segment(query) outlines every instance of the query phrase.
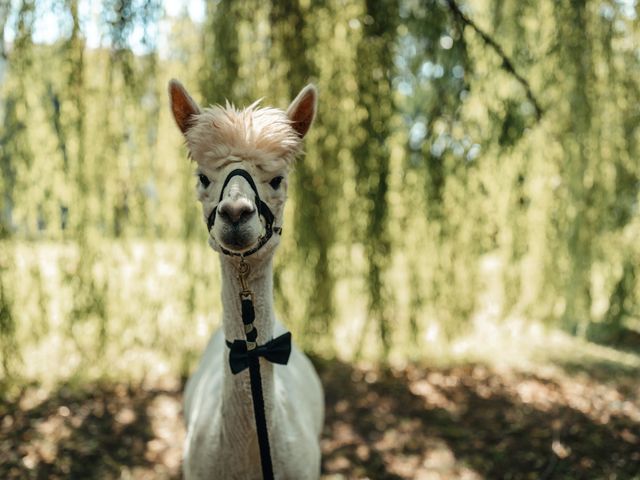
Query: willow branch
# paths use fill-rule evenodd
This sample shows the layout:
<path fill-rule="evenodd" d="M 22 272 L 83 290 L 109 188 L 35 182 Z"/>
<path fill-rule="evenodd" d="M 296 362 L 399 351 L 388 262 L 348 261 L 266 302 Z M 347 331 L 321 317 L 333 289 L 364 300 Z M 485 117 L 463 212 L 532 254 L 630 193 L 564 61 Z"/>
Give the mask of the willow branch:
<path fill-rule="evenodd" d="M 4 39 L 4 35 L 5 29 L 7 24 L 11 6 L 10 0 L 1 0 L 0 3 L 0 58 L 5 59 L 7 58 L 7 54 Z"/>
<path fill-rule="evenodd" d="M 468 26 L 474 30 L 482 39 L 486 45 L 490 46 L 502 60 L 501 67 L 515 78 L 525 90 L 528 100 L 533 104 L 536 114 L 539 121 L 544 113 L 532 91 L 530 86 L 526 79 L 516 70 L 512 61 L 497 42 L 477 25 L 474 21 L 465 15 L 461 10 L 455 0 L 446 0 L 449 7 L 454 15 L 464 26 Z"/>

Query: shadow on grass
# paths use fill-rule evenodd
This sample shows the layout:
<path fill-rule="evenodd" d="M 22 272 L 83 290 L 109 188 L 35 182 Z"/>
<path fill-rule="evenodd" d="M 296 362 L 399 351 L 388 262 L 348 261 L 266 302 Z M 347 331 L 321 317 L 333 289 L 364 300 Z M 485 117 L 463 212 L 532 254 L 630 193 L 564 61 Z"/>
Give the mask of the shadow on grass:
<path fill-rule="evenodd" d="M 175 398 L 178 403 L 178 392 L 135 388 L 122 384 L 92 384 L 80 390 L 65 385 L 39 403 L 37 388 L 26 388 L 15 402 L 1 401 L 0 409 L 0 477 L 10 479 L 26 478 L 43 479 L 103 479 L 120 478 L 123 471 L 157 472 L 154 476 L 145 478 L 165 478 L 178 477 L 168 467 L 154 468 L 157 458 L 152 449 L 158 441 L 152 427 L 150 412 L 154 412 L 153 403 L 161 397 Z"/>
<path fill-rule="evenodd" d="M 640 353 L 640 331 L 620 325 L 615 328 L 611 328 L 609 324 L 592 323 L 587 332 L 587 338 L 592 342 L 604 346 L 614 348 L 618 350 L 636 354 Z"/>
<path fill-rule="evenodd" d="M 640 473 L 640 405 L 626 401 L 615 387 L 597 384 L 592 392 L 588 384 L 569 379 L 552 380 L 535 375 L 511 372 L 499 373 L 479 363 L 443 369 L 413 366 L 400 370 L 355 367 L 339 361 L 314 358 L 326 392 L 326 420 L 322 440 L 324 478 L 418 479 L 422 478 L 553 479 L 604 478 L 633 479 Z M 88 384 L 79 390 L 64 386 L 41 399 L 36 388 L 27 388 L 15 401 L 0 400 L 0 479 L 56 479 L 179 478 L 182 437 L 179 390 L 147 390 L 122 384 Z"/>
<path fill-rule="evenodd" d="M 604 423 L 566 404 L 561 385 L 533 375 L 513 374 L 503 378 L 481 365 L 471 365 L 442 370 L 410 368 L 402 371 L 362 371 L 340 362 L 316 360 L 327 396 L 327 413 L 323 444 L 323 472 L 329 474 L 341 474 L 349 478 L 395 479 L 402 478 L 499 478 L 504 479 L 539 478 L 636 478 L 640 469 L 640 425 L 625 415 L 609 414 Z"/>
<path fill-rule="evenodd" d="M 623 395 L 631 397 L 635 396 L 640 398 L 640 370 L 636 367 L 629 365 L 620 365 L 620 363 L 603 359 L 595 359 L 587 357 L 577 360 L 560 358 L 553 361 L 553 363 L 561 368 L 569 375 L 586 377 L 600 383 L 614 385 Z"/>

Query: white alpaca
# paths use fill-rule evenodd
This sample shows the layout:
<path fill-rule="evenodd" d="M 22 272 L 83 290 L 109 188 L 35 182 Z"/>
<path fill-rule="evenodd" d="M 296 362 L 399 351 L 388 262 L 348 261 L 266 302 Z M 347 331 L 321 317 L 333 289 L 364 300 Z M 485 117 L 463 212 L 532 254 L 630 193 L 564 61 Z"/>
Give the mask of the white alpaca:
<path fill-rule="evenodd" d="M 251 251 L 258 245 L 265 228 L 264 219 L 259 215 L 256 197 L 247 179 L 240 175 L 232 176 L 222 192 L 223 184 L 229 173 L 236 169 L 246 170 L 252 177 L 260 198 L 274 215 L 274 227 L 281 227 L 287 188 L 288 171 L 314 118 L 316 106 L 316 89 L 311 85 L 305 87 L 286 111 L 258 107 L 257 102 L 243 111 L 229 105 L 201 110 L 179 82 L 171 80 L 169 88 L 173 115 L 186 140 L 190 155 L 198 167 L 198 194 L 206 222 L 216 208 L 215 222 L 209 230 L 209 243 L 220 255 L 222 280 L 223 327 L 212 336 L 197 370 L 187 383 L 184 408 L 187 427 L 183 467 L 185 479 L 254 479 L 262 476 L 248 369 L 233 375 L 228 362 L 229 349 L 224 342 L 245 338 L 241 315 L 239 292 L 241 288 L 238 272 L 240 258 L 231 254 Z M 275 365 L 260 357 L 260 366 L 269 439 L 275 479 L 318 479 L 320 472 L 320 450 L 319 441 L 324 415 L 323 391 L 318 377 L 308 358 L 294 346 L 287 365 Z M 250 268 L 247 281 L 254 294 L 255 324 L 258 333 L 257 344 L 262 345 L 286 330 L 276 319 L 272 303 L 272 259 L 280 238 L 275 233 L 259 250 L 244 259 Z"/>

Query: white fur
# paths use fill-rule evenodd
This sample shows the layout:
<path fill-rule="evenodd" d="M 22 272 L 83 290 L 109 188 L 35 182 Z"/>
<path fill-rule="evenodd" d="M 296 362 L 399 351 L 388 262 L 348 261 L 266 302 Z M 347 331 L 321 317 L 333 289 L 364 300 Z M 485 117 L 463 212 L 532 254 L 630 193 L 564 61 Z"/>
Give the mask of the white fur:
<path fill-rule="evenodd" d="M 184 474 L 186 479 L 261 479 L 261 469 L 250 389 L 248 369 L 236 375 L 231 374 L 227 359 L 228 351 L 223 339 L 244 338 L 238 297 L 239 285 L 231 259 L 221 257 L 223 277 L 223 327 L 212 336 L 197 371 L 188 381 L 185 396 L 185 416 L 187 427 L 184 455 Z M 274 365 L 261 359 L 261 372 L 274 473 L 278 479 L 318 479 L 320 471 L 320 456 L 319 437 L 323 422 L 323 393 L 319 379 L 307 357 L 294 346 L 288 365 Z M 263 264 L 254 269 L 249 281 L 255 294 L 254 301 L 259 344 L 284 332 L 284 327 L 275 320 L 272 307 L 272 279 L 271 261 L 265 259 Z"/>
<path fill-rule="evenodd" d="M 248 370 L 233 376 L 230 370 L 225 340 L 244 339 L 239 297 L 240 283 L 237 275 L 238 259 L 220 254 L 222 281 L 223 326 L 211 338 L 197 370 L 187 382 L 184 407 L 187 430 L 184 451 L 183 471 L 186 479 L 261 479 L 261 468 Z M 205 220 L 217 203 L 223 181 L 233 168 L 244 168 L 252 175 L 261 197 L 275 215 L 275 225 L 281 225 L 287 187 L 286 177 L 293 158 L 301 149 L 301 138 L 291 126 L 296 117 L 290 118 L 302 96 L 313 95 L 313 115 L 315 111 L 315 88 L 307 87 L 292 104 L 287 113 L 274 109 L 258 109 L 256 105 L 240 111 L 228 105 L 200 111 L 179 83 L 171 81 L 170 93 L 181 109 L 174 115 L 187 140 L 191 156 L 198 164 L 198 170 L 213 182 L 207 187 L 197 186 Z M 320 450 L 319 439 L 324 419 L 324 401 L 321 383 L 309 359 L 294 344 L 288 366 L 274 365 L 261 358 L 260 363 L 270 446 L 275 478 L 299 480 L 320 478 Z M 275 234 L 264 247 L 246 259 L 250 266 L 249 287 L 254 292 L 255 326 L 258 332 L 258 344 L 262 344 L 285 331 L 273 312 L 272 259 L 280 238 Z M 225 201 L 254 201 L 253 193 L 245 179 L 234 176 L 222 196 Z M 210 233 L 209 244 L 218 252 L 220 243 L 227 248 L 225 233 L 231 228 L 218 218 Z M 263 225 L 256 214 L 243 225 L 242 235 L 252 241 L 260 235 Z M 268 182 L 278 174 L 284 177 L 281 188 L 274 190 Z M 185 128 L 184 108 L 193 109 L 191 122 Z"/>
<path fill-rule="evenodd" d="M 264 161 L 284 160 L 287 165 L 291 164 L 301 148 L 302 140 L 291 127 L 291 122 L 284 111 L 273 108 L 259 108 L 259 102 L 256 102 L 247 108 L 240 110 L 228 102 L 226 107 L 216 106 L 206 109 L 197 115 L 197 121 L 186 133 L 187 144 L 194 159 L 199 162 L 216 162 L 233 155 L 240 158 L 252 160 L 258 158 Z"/>

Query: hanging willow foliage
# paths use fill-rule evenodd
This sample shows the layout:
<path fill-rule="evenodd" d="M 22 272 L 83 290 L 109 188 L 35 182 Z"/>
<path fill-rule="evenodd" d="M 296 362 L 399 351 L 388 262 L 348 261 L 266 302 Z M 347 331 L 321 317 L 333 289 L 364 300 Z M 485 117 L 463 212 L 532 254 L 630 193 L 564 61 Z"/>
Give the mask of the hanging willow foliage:
<path fill-rule="evenodd" d="M 388 229 L 388 187 L 390 168 L 390 151 L 388 143 L 395 108 L 393 103 L 392 80 L 394 73 L 393 59 L 398 13 L 397 0 L 376 2 L 372 1 L 366 2 L 363 20 L 363 35 L 358 47 L 358 58 L 361 63 L 357 76 L 359 103 L 364 113 L 360 124 L 362 129 L 358 144 L 354 151 L 356 162 L 356 187 L 363 202 L 362 212 L 366 219 L 364 231 L 360 233 L 359 239 L 365 247 L 365 254 L 368 264 L 367 282 L 369 305 L 369 319 L 377 324 L 385 353 L 389 351 L 391 345 L 390 330 L 390 312 L 393 308 L 385 278 L 390 261 L 391 245 Z"/>
<path fill-rule="evenodd" d="M 207 2 L 207 18 L 202 37 L 203 51 L 203 61 L 201 69 L 200 91 L 206 100 L 205 104 L 223 104 L 228 97 L 239 103 L 243 100 L 235 96 L 235 84 L 238 78 L 239 70 L 239 41 L 237 28 L 242 19 L 240 2 L 229 0 L 222 0 L 218 2 Z"/>
<path fill-rule="evenodd" d="M 306 277 L 307 288 L 302 290 L 307 307 L 304 312 L 306 332 L 318 338 L 329 333 L 334 313 L 334 302 L 333 297 L 334 281 L 329 257 L 334 238 L 333 207 L 327 186 L 332 176 L 332 158 L 336 154 L 325 144 L 316 143 L 319 129 L 325 129 L 330 120 L 323 116 L 322 103 L 331 102 L 324 89 L 320 84 L 320 112 L 312 133 L 307 140 L 307 155 L 300 160 L 293 175 L 293 187 L 294 201 L 297 206 L 293 223 L 293 232 L 299 249 L 297 253 L 299 260 L 304 267 L 297 275 Z M 292 100 L 305 84 L 317 77 L 317 64 L 312 60 L 320 32 L 307 22 L 322 9 L 320 5 L 314 5 L 313 10 L 304 9 L 298 0 L 286 2 L 272 2 L 269 17 L 273 49 L 272 56 L 272 65 L 281 72 L 281 80 L 288 86 L 284 94 Z"/>
<path fill-rule="evenodd" d="M 471 329 L 483 331 L 489 323 L 538 321 L 601 341 L 620 341 L 639 318 L 639 212 L 640 75 L 638 11 L 626 2 L 399 0 L 226 1 L 207 2 L 202 25 L 183 13 L 163 16 L 159 1 L 111 0 L 102 3 L 98 23 L 103 45 L 88 45 L 79 0 L 52 2 L 65 15 L 59 39 L 33 44 L 39 20 L 46 17 L 47 2 L 26 0 L 0 4 L 0 241 L 5 260 L 0 279 L 0 324 L 4 346 L 43 342 L 48 335 L 38 315 L 65 319 L 51 328 L 88 352 L 108 342 L 134 316 L 117 296 L 137 285 L 154 285 L 151 277 L 134 281 L 136 268 L 152 271 L 156 263 L 171 274 L 177 300 L 169 316 L 181 319 L 180 333 L 186 338 L 212 319 L 203 307 L 212 303 L 211 256 L 202 252 L 207 237 L 194 199 L 192 170 L 166 107 L 166 81 L 173 76 L 185 82 L 204 106 L 230 99 L 240 106 L 264 96 L 264 103 L 284 108 L 306 83 L 314 82 L 320 91 L 317 121 L 305 141 L 306 152 L 292 173 L 285 233 L 275 267 L 277 308 L 307 346 L 349 345 L 348 353 L 422 354 L 425 343 L 454 337 Z M 134 301 L 136 314 L 161 317 L 163 310 L 152 297 L 156 284 Z M 55 250 L 53 271 L 35 254 L 16 261 L 26 240 L 35 240 L 29 247 Z M 158 323 L 150 336 L 169 351 L 171 332 Z M 180 266 L 174 270 L 153 256 L 166 247 Z M 121 263 L 128 279 L 121 284 L 104 272 Z M 182 368 L 186 372 L 191 357 L 184 353 Z M 30 328 L 41 333 L 31 338 L 24 333 Z M 133 334 L 129 346 L 141 341 Z"/>

